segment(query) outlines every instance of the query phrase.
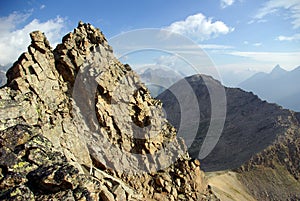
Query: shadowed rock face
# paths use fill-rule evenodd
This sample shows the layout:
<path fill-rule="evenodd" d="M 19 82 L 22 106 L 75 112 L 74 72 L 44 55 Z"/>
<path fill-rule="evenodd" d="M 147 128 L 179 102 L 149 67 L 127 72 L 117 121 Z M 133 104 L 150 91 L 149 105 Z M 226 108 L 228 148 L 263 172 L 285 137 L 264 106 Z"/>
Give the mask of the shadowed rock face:
<path fill-rule="evenodd" d="M 128 65 L 121 64 L 114 56 L 110 47 L 101 31 L 88 24 L 80 23 L 74 32 L 67 34 L 59 45 L 53 51 L 43 33 L 36 31 L 30 34 L 33 43 L 27 49 L 7 72 L 7 83 L 0 91 L 0 180 L 0 198 L 4 200 L 48 200 L 52 199 L 65 200 L 187 200 L 198 200 L 217 199 L 207 191 L 203 173 L 200 169 L 200 163 L 189 158 L 183 140 L 176 138 L 176 131 L 163 116 L 162 108 L 160 102 L 151 97 L 147 88 L 140 82 L 138 77 Z"/>
<path fill-rule="evenodd" d="M 237 168 L 250 159 L 255 154 L 263 150 L 270 145 L 277 139 L 279 135 L 283 134 L 294 125 L 298 123 L 294 113 L 288 110 L 284 110 L 279 106 L 262 101 L 256 96 L 252 94 L 236 88 L 225 88 L 227 101 L 226 118 L 223 130 L 219 141 L 215 148 L 207 157 L 202 160 L 202 167 L 207 171 L 214 171 Z M 210 95 L 206 86 L 207 84 L 221 86 L 219 82 L 205 75 L 200 76 L 196 75 L 191 77 L 187 77 L 186 80 L 191 86 L 198 99 L 201 118 L 197 136 L 189 151 L 192 157 L 197 158 L 204 138 L 210 125 L 211 117 L 211 112 Z M 176 128 L 180 125 L 180 106 L 176 101 L 175 97 L 167 91 L 156 97 L 163 102 L 163 106 L 166 111 L 168 119 Z M 179 87 L 180 82 L 174 84 L 170 89 Z M 204 82 L 203 78 L 209 81 Z"/>
<path fill-rule="evenodd" d="M 236 88 L 225 88 L 227 101 L 227 108 L 225 125 L 220 138 L 214 150 L 205 158 L 201 162 L 201 167 L 206 171 L 216 171 L 234 169 L 239 172 L 238 177 L 249 191 L 257 200 L 296 200 L 300 198 L 299 191 L 295 190 L 300 186 L 299 178 L 300 138 L 299 114 L 292 111 L 282 109 L 280 106 L 262 101 L 256 96 L 252 94 Z M 189 150 L 190 156 L 197 158 L 202 144 L 207 132 L 211 119 L 211 109 L 206 106 L 210 106 L 210 96 L 206 85 L 221 85 L 219 82 L 205 75 L 195 75 L 184 79 L 189 83 L 198 99 L 201 119 L 199 125 L 198 133 L 192 145 Z M 175 88 L 179 88 L 180 81 L 157 97 L 163 102 L 163 107 L 166 111 L 168 120 L 177 128 L 180 124 L 180 106 L 175 97 L 169 92 Z M 176 94 L 178 98 L 181 94 Z"/>

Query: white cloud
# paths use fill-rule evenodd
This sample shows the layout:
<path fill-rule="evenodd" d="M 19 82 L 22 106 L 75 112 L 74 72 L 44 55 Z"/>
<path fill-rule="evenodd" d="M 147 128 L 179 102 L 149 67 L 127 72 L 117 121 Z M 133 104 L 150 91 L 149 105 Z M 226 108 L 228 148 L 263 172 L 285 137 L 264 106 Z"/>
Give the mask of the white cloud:
<path fill-rule="evenodd" d="M 258 47 L 262 46 L 262 43 L 254 43 L 253 46 Z"/>
<path fill-rule="evenodd" d="M 248 58 L 254 61 L 262 62 L 263 63 L 267 66 L 271 66 L 272 67 L 278 64 L 279 64 L 286 67 L 286 70 L 291 70 L 300 65 L 300 59 L 299 61 L 300 56 L 300 52 L 244 52 L 237 51 L 233 52 L 227 53 L 231 55 L 238 56 Z"/>
<path fill-rule="evenodd" d="M 289 13 L 289 15 L 292 20 L 293 28 L 295 28 L 295 29 L 300 27 L 300 0 L 268 0 L 260 10 L 259 8 L 259 10 L 255 17 L 257 19 L 261 19 L 269 14 L 278 12 L 278 10 L 283 9 L 287 10 Z"/>
<path fill-rule="evenodd" d="M 40 8 L 41 10 L 45 8 L 46 6 L 45 5 L 41 5 Z"/>
<path fill-rule="evenodd" d="M 0 17 L 0 37 L 2 37 L 6 35 L 10 34 L 10 32 L 16 28 L 16 26 L 26 21 L 31 14 L 32 13 L 20 13 L 14 12 L 9 15 L 10 16 L 4 17 Z"/>
<path fill-rule="evenodd" d="M 173 23 L 165 29 L 169 31 L 181 34 L 191 38 L 198 41 L 202 41 L 207 40 L 211 38 L 214 38 L 222 34 L 227 34 L 233 31 L 234 29 L 227 26 L 224 22 L 220 21 L 214 21 L 213 23 L 211 18 L 205 18 L 207 17 L 200 13 L 197 14 L 189 16 L 183 21 L 178 21 Z"/>
<path fill-rule="evenodd" d="M 243 44 L 246 45 L 251 45 L 257 47 L 259 47 L 263 45 L 263 43 L 259 42 L 251 43 L 248 41 L 243 41 Z"/>
<path fill-rule="evenodd" d="M 291 36 L 282 36 L 282 35 L 277 37 L 277 40 L 282 41 L 296 41 L 300 40 L 300 34 L 295 34 Z"/>
<path fill-rule="evenodd" d="M 210 49 L 219 50 L 232 49 L 235 47 L 226 45 L 210 44 L 199 44 L 200 47 L 204 49 Z"/>
<path fill-rule="evenodd" d="M 221 3 L 221 8 L 225 8 L 232 5 L 233 4 L 235 0 L 221 0 L 220 5 Z"/>
<path fill-rule="evenodd" d="M 251 20 L 246 24 L 252 24 L 256 22 L 257 23 L 265 23 L 269 20 L 263 19 L 257 19 L 259 20 L 255 19 L 257 20 Z"/>
<path fill-rule="evenodd" d="M 172 67 L 175 66 L 176 62 L 180 61 L 179 60 L 178 56 L 174 55 L 163 55 L 159 57 L 156 60 L 156 65 L 160 65 Z"/>
<path fill-rule="evenodd" d="M 54 18 L 56 19 L 51 19 L 45 22 L 41 22 L 37 19 L 33 20 L 26 25 L 18 29 L 17 26 L 26 21 L 30 15 L 30 13 L 25 14 L 19 13 L 14 12 L 8 16 L 0 18 L 0 65 L 4 66 L 13 63 L 18 57 L 22 52 L 26 51 L 27 46 L 30 45 L 30 38 L 29 33 L 36 30 L 39 30 L 45 33 L 52 47 L 57 44 L 60 40 L 64 26 L 64 19 L 60 17 Z"/>

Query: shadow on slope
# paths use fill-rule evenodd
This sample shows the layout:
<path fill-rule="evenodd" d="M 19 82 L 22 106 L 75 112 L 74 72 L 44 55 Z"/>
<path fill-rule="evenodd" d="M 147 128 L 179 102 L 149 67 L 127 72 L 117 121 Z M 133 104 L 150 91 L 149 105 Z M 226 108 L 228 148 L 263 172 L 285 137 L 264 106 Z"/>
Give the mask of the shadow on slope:
<path fill-rule="evenodd" d="M 291 111 L 285 110 L 275 104 L 270 104 L 265 101 L 260 100 L 257 96 L 250 92 L 250 93 L 237 88 L 225 88 L 227 101 L 227 108 L 225 124 L 220 138 L 216 146 L 213 150 L 206 158 L 202 159 L 201 167 L 206 171 L 217 171 L 237 168 L 247 161 L 255 154 L 263 150 L 274 142 L 277 136 L 285 132 L 291 123 L 292 115 Z M 204 75 L 196 75 L 184 78 L 191 86 L 198 100 L 200 111 L 200 121 L 197 134 L 189 150 L 190 155 L 194 158 L 198 158 L 201 147 L 207 133 L 211 121 L 211 108 L 210 95 L 206 85 L 214 85 L 222 87 L 220 83 L 212 78 Z M 179 81 L 157 97 L 163 102 L 163 107 L 166 113 L 168 120 L 178 129 L 180 125 L 180 105 L 176 99 L 182 94 L 171 94 L 172 89 L 180 87 L 182 81 Z M 190 135 L 187 131 L 184 135 L 188 136 Z M 203 78 L 210 81 L 204 82 Z"/>

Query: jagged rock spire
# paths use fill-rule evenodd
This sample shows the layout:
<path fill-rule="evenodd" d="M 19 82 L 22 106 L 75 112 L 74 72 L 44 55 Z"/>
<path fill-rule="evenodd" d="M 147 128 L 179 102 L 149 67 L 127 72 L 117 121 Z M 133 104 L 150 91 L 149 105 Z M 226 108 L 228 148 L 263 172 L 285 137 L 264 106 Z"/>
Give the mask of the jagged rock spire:
<path fill-rule="evenodd" d="M 150 96 L 149 91 L 139 80 L 138 76 L 126 65 L 121 64 L 114 56 L 110 47 L 101 31 L 88 24 L 80 22 L 75 30 L 64 37 L 61 43 L 53 51 L 44 34 L 38 31 L 30 34 L 32 41 L 27 52 L 22 54 L 7 73 L 8 81 L 5 87 L 0 90 L 0 112 L 1 116 L 0 127 L 0 168 L 1 176 L 0 189 L 2 193 L 0 199 L 39 200 L 61 199 L 82 200 L 146 200 L 152 198 L 156 200 L 176 200 L 181 199 L 206 200 L 206 186 L 203 173 L 200 169 L 198 161 L 194 161 L 189 158 L 182 140 L 176 138 L 175 129 L 164 119 L 161 104 Z M 97 81 L 95 90 L 87 91 L 91 85 L 86 78 L 92 78 Z M 140 139 L 135 136 L 135 130 L 145 129 L 143 133 L 149 136 Z M 135 155 L 139 156 L 136 161 L 129 160 L 127 155 Z M 111 144 L 109 148 L 102 146 L 105 140 Z M 146 171 L 139 174 L 134 173 L 142 167 Z M 157 166 L 164 168 L 159 172 L 155 171 Z M 138 165 L 128 170 L 134 162 Z M 111 149 L 120 152 L 112 152 L 108 153 Z M 12 163 L 5 163 L 9 158 Z M 174 164 L 166 163 L 173 160 Z M 14 147 L 10 145 L 17 142 Z M 9 140 L 10 136 L 15 136 Z"/>

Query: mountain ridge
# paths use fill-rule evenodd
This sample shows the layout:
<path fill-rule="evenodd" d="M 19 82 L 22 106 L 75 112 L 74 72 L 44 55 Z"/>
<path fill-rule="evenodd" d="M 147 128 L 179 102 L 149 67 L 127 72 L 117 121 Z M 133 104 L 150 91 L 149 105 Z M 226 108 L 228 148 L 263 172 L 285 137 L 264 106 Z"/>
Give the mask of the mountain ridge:
<path fill-rule="evenodd" d="M 299 177 L 299 172 L 300 144 L 299 137 L 300 133 L 299 114 L 283 108 L 276 104 L 271 104 L 261 100 L 251 92 L 246 92 L 242 89 L 225 87 L 227 102 L 227 113 L 224 128 L 216 146 L 210 154 L 205 158 L 200 160 L 204 171 L 213 172 L 232 170 L 237 173 L 238 181 L 242 183 L 249 193 L 258 200 L 296 200 L 300 198 L 300 194 L 296 189 L 300 186 Z M 201 115 L 199 130 L 194 142 L 189 150 L 192 157 L 197 159 L 201 147 L 211 122 L 210 97 L 207 87 L 208 82 L 202 79 L 209 80 L 209 85 L 221 86 L 220 82 L 210 77 L 203 75 L 195 75 L 184 79 L 192 87 L 197 98 L 198 98 Z M 181 95 L 176 93 L 176 98 L 167 90 L 157 97 L 163 102 L 163 106 L 166 112 L 168 120 L 177 128 L 180 124 L 180 106 L 175 100 Z M 181 83 L 180 80 L 169 89 L 171 92 L 175 88 L 179 88 Z M 284 189 L 284 194 L 281 193 L 281 189 Z M 289 189 L 289 185 L 294 186 Z M 218 189 L 218 185 L 213 188 Z M 277 187 L 273 187 L 274 183 Z"/>

